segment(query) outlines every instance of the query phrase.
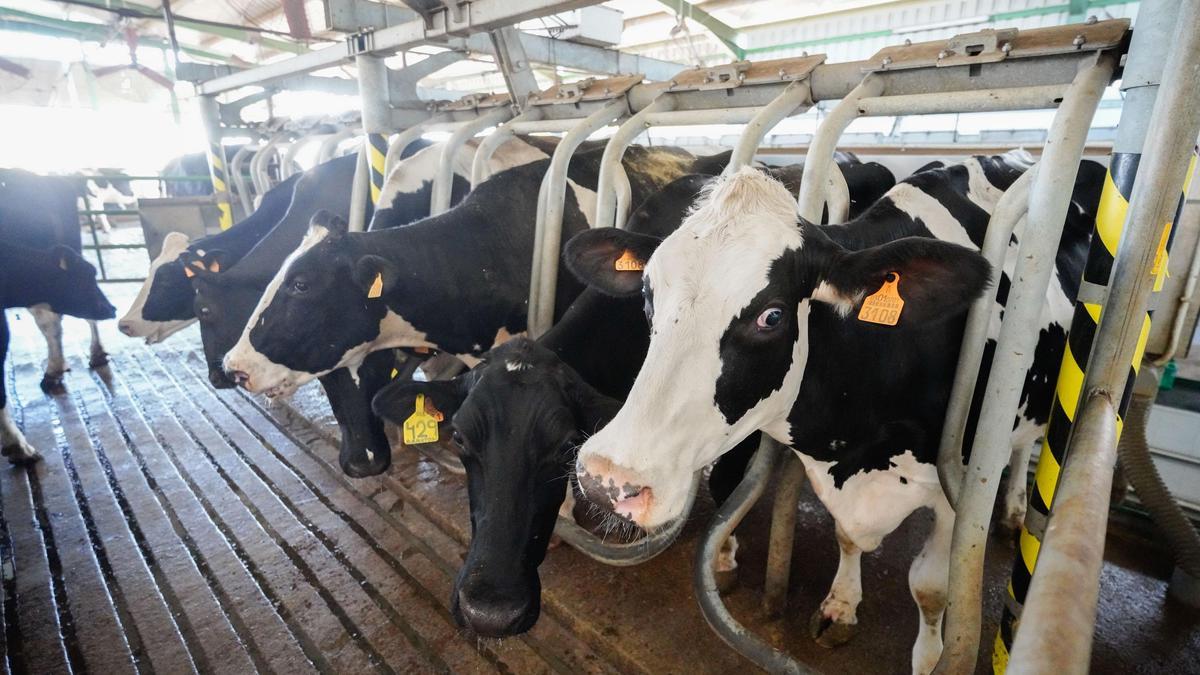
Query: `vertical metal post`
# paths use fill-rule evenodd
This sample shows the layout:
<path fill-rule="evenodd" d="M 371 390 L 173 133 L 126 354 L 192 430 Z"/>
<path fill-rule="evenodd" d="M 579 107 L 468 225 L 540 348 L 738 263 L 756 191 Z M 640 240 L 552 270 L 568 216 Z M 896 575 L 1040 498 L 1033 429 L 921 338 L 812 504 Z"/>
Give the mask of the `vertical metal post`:
<path fill-rule="evenodd" d="M 807 111 L 812 106 L 810 80 L 807 78 L 790 83 L 779 96 L 762 108 L 745 127 L 735 146 L 725 172 L 730 175 L 751 162 L 758 147 L 767 133 L 787 117 Z"/>
<path fill-rule="evenodd" d="M 218 103 L 215 96 L 198 96 L 201 118 L 204 125 L 208 142 L 208 162 L 216 203 L 220 213 L 219 218 L 220 229 L 225 230 L 232 226 L 232 208 L 228 188 L 225 157 L 221 138 L 221 128 Z"/>
<path fill-rule="evenodd" d="M 476 119 L 463 123 L 451 135 L 444 145 L 432 188 L 430 215 L 436 215 L 449 210 L 452 194 L 454 161 L 459 150 L 478 133 L 490 127 L 499 125 L 511 118 L 513 113 L 509 106 L 501 106 L 479 115 Z"/>
<path fill-rule="evenodd" d="M 254 208 L 251 190 L 241 171 L 246 158 L 255 148 L 254 144 L 248 143 L 237 151 L 230 162 L 230 176 L 235 186 L 238 197 L 243 209 L 243 213 L 247 216 L 253 212 Z M 261 144 L 257 147 L 262 148 Z"/>
<path fill-rule="evenodd" d="M 1019 254 L 972 451 L 965 484 L 972 485 L 958 496 L 951 556 L 945 650 L 935 672 L 961 673 L 974 671 L 980 637 L 983 567 L 986 539 L 1000 475 L 1011 454 L 1012 422 L 1038 337 L 1038 319 L 1041 314 L 1086 137 L 1094 112 L 1115 68 L 1115 55 L 1101 52 L 1093 64 L 1084 64 L 1067 91 L 1050 127 L 1037 176 L 1030 192 L 1028 221 L 1039 225 L 1024 231 Z"/>
<path fill-rule="evenodd" d="M 1144 145 L 1156 147 L 1156 163 L 1168 159 L 1161 143 L 1180 143 L 1177 153 L 1190 151 L 1197 133 L 1194 127 L 1186 138 L 1176 135 L 1195 113 L 1194 101 L 1172 108 L 1155 105 L 1165 63 L 1181 70 L 1178 74 L 1166 69 L 1167 77 L 1191 78 L 1193 87 L 1198 76 L 1194 24 L 1185 23 L 1186 15 L 1196 22 L 1197 1 L 1189 0 L 1188 9 L 1180 10 L 1180 0 L 1149 0 L 1142 5 L 1121 82 L 1125 100 L 1083 277 L 1086 286 L 1107 287 L 1116 259 L 1136 260 L 1142 241 L 1154 237 L 1148 255 L 1152 256 L 1166 217 L 1155 218 L 1146 210 L 1156 207 L 1147 200 L 1134 211 L 1131 202 L 1142 181 L 1135 181 Z M 1077 409 L 1085 391 L 1098 384 L 1114 395 L 1117 415 L 1123 415 L 1131 386 L 1118 395 L 1121 384 L 1099 383 L 1097 366 L 1111 370 L 1121 362 L 1120 377 L 1128 377 L 1130 364 L 1140 365 L 1140 348 L 1114 342 L 1115 321 L 1122 320 L 1130 330 L 1150 330 L 1143 297 L 1133 306 L 1130 288 L 1118 295 L 1116 277 L 1108 298 L 1082 298 L 1077 301 L 1024 523 L 1002 620 L 993 648 L 993 668 L 998 673 L 1004 671 L 1036 564 L 1047 519 L 1058 483 L 1060 470 L 1068 455 Z M 1181 170 L 1173 175 L 1174 185 L 1158 184 L 1157 200 L 1177 200 Z M 1101 338 L 1101 316 L 1104 305 L 1114 309 L 1106 334 Z M 1145 273 L 1138 268 L 1124 270 L 1122 284 L 1131 284 L 1130 274 Z M 1114 349 L 1135 352 L 1130 358 L 1114 358 Z M 1131 223 L 1137 223 L 1138 233 L 1122 233 Z M 1175 88 L 1186 90 L 1188 83 L 1175 82 Z M 1165 117 L 1170 128 L 1157 126 Z M 1146 161 L 1147 167 L 1163 168 Z"/>
<path fill-rule="evenodd" d="M 444 121 L 444 116 L 438 115 L 416 124 L 400 132 L 392 141 L 389 146 L 385 159 L 385 178 L 390 175 L 395 166 L 400 160 L 406 148 L 421 137 L 429 124 Z"/>
<path fill-rule="evenodd" d="M 519 31 L 512 25 L 488 32 L 494 51 L 494 57 L 505 80 L 506 86 L 513 102 L 519 110 L 525 110 L 528 97 L 539 89 L 533 72 L 521 41 Z"/>
<path fill-rule="evenodd" d="M 367 212 L 370 204 L 369 193 L 369 172 L 367 143 L 362 143 L 356 152 L 357 158 L 354 174 L 352 178 L 351 197 L 348 216 L 348 231 L 359 232 L 366 230 L 368 217 Z"/>
<path fill-rule="evenodd" d="M 591 114 L 566 133 L 555 149 L 539 190 L 539 205 L 536 222 L 530 286 L 530 298 L 528 308 L 528 332 L 531 337 L 539 337 L 549 329 L 553 323 L 555 306 L 558 263 L 560 253 L 567 175 L 570 159 L 581 144 L 592 134 L 613 122 L 628 111 L 627 101 L 621 97 Z"/>
<path fill-rule="evenodd" d="M 781 615 L 786 605 L 798 504 L 805 477 L 803 464 L 794 452 L 787 451 L 783 460 L 784 465 L 777 481 L 771 521 L 770 539 L 762 605 L 765 614 L 771 618 Z"/>
<path fill-rule="evenodd" d="M 391 114 L 389 103 L 388 72 L 382 57 L 368 54 L 359 54 L 355 59 L 358 75 L 359 94 L 361 99 L 363 128 L 366 134 L 365 149 L 368 168 L 370 204 L 374 205 L 378 200 L 383 186 L 385 175 L 385 162 L 388 149 L 387 137 L 390 133 Z"/>

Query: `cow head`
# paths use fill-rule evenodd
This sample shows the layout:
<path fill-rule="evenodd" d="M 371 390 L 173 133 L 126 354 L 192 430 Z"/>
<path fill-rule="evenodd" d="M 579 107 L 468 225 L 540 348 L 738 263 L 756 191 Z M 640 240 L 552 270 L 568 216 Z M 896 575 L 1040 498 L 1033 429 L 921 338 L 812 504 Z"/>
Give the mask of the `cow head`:
<path fill-rule="evenodd" d="M 238 384 L 249 390 L 275 396 L 288 396 L 303 384 L 340 367 L 356 368 L 372 349 L 374 340 L 380 335 L 380 323 L 390 314 L 383 298 L 399 284 L 399 272 L 390 262 L 376 255 L 358 252 L 347 234 L 347 222 L 322 210 L 313 215 L 308 234 L 268 285 L 234 347 L 225 355 L 224 368 Z"/>
<path fill-rule="evenodd" d="M 190 279 L 186 276 L 183 263 L 177 259 L 163 264 L 152 272 L 150 285 L 141 314 L 146 321 L 171 321 L 191 319 L 195 318 L 192 305 L 193 289 Z"/>
<path fill-rule="evenodd" d="M 147 344 L 155 344 L 191 324 L 192 320 L 153 321 L 146 319 L 142 314 L 157 271 L 164 265 L 177 260 L 187 247 L 188 237 L 180 232 L 171 232 L 164 239 L 159 256 L 151 262 L 149 279 L 145 282 L 127 312 L 118 322 L 118 329 L 127 336 L 144 338 Z"/>
<path fill-rule="evenodd" d="M 114 318 L 116 309 L 107 299 L 96 280 L 96 269 L 73 249 L 59 245 L 45 252 L 46 257 L 39 267 L 44 267 L 46 271 L 37 274 L 38 279 L 15 279 L 9 282 L 19 284 L 26 283 L 43 285 L 44 300 L 54 312 L 91 320 L 102 320 Z"/>
<path fill-rule="evenodd" d="M 201 339 L 211 384 L 216 388 L 233 388 L 235 384 L 225 373 L 222 362 L 225 355 L 237 341 L 247 320 L 252 313 L 262 293 L 262 284 L 228 271 L 225 252 L 218 250 L 204 251 L 202 256 L 199 252 L 188 250 L 180 256 L 193 288 L 193 311 L 200 324 Z"/>
<path fill-rule="evenodd" d="M 527 339 L 517 338 L 489 352 L 477 367 L 454 380 L 427 382 L 398 381 L 377 393 L 372 406 L 377 414 L 401 426 L 414 412 L 416 396 L 421 393 L 446 418 L 442 428 L 450 427 L 466 470 L 473 537 L 467 557 L 456 579 L 450 600 L 455 621 L 484 637 L 504 637 L 525 632 L 535 624 L 540 611 L 540 581 L 537 569 L 545 556 L 556 518 L 568 488 L 568 476 L 579 441 L 615 409 L 615 402 L 600 396 L 552 352 Z"/>
<path fill-rule="evenodd" d="M 662 241 L 617 230 L 588 230 L 570 241 L 564 255 L 573 271 L 592 285 L 613 295 L 643 294 L 652 330 L 648 355 L 625 404 L 612 421 L 583 445 L 576 464 L 579 480 L 589 498 L 644 528 L 659 526 L 680 517 L 692 474 L 759 429 L 789 444 L 788 415 L 799 391 L 809 352 L 809 319 L 816 305 L 844 321 L 861 323 L 861 330 L 909 330 L 961 313 L 986 284 L 989 272 L 985 259 L 968 249 L 931 239 L 908 238 L 850 252 L 797 216 L 795 199 L 779 182 L 750 167 L 714 182 L 701 197 L 681 227 Z M 866 295 L 874 293 L 896 275 L 905 304 L 897 326 L 879 326 L 858 322 L 857 315 Z M 618 268 L 616 261 L 626 256 L 648 261 L 643 272 Z M 847 363 L 847 377 L 862 377 Z"/>

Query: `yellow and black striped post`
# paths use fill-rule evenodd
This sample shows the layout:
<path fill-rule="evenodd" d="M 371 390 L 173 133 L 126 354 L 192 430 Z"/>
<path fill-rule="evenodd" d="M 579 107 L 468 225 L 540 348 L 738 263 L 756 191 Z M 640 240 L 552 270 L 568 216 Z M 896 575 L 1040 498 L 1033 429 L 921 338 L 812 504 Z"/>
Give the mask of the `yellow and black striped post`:
<path fill-rule="evenodd" d="M 221 230 L 225 230 L 231 227 L 233 223 L 232 210 L 228 188 L 228 180 L 225 157 L 222 144 L 218 142 L 209 142 L 208 161 L 212 185 L 217 201 L 217 205 L 220 212 L 219 225 Z"/>
<path fill-rule="evenodd" d="M 375 206 L 379 201 L 385 177 L 384 172 L 386 157 L 388 149 L 388 138 L 387 134 L 367 133 L 368 166 L 370 173 L 370 203 Z"/>
<path fill-rule="evenodd" d="M 1035 568 L 1045 528 L 1081 400 L 1088 361 L 1102 312 L 1102 305 L 1078 300 L 1075 305 L 1048 423 L 1019 541 L 1000 626 L 993 648 L 993 672 L 999 674 L 1005 672 L 1021 612 Z M 1108 287 L 1141 154 L 1113 152 L 1101 197 L 1094 230 L 1083 276 L 1085 284 Z M 1151 325 L 1151 312 L 1146 311 L 1127 381 L 1117 408 L 1117 433 L 1119 438 L 1123 416 L 1129 403 Z M 1154 291 L 1160 291 L 1166 276 L 1168 253 L 1172 239 L 1172 222 L 1164 223 L 1152 272 L 1155 276 Z M 1194 154 L 1175 214 L 1177 220 L 1197 161 Z"/>

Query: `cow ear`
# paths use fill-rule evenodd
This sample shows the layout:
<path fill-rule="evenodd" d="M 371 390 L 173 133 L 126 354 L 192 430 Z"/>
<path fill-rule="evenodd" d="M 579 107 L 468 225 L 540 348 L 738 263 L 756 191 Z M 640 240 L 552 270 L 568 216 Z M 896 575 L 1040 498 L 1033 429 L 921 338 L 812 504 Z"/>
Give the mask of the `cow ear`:
<path fill-rule="evenodd" d="M 209 251 L 203 256 L 202 263 L 205 271 L 212 274 L 217 274 L 227 269 L 227 261 L 229 257 L 225 251 L 218 249 Z"/>
<path fill-rule="evenodd" d="M 68 271 L 79 266 L 83 260 L 77 252 L 67 246 L 57 245 L 52 250 L 52 255 L 59 268 L 64 271 Z"/>
<path fill-rule="evenodd" d="M 169 232 L 163 240 L 161 247 L 161 252 L 178 256 L 187 247 L 189 240 L 186 234 L 179 232 Z"/>
<path fill-rule="evenodd" d="M 853 252 L 839 250 L 833 253 L 813 294 L 813 299 L 834 305 L 840 313 L 853 319 L 902 327 L 915 327 L 932 324 L 961 314 L 987 287 L 991 275 L 990 266 L 979 253 L 959 245 L 923 237 L 910 237 Z M 864 301 L 872 297 L 872 306 L 877 306 L 880 298 L 894 294 L 903 301 L 897 318 L 887 321 L 870 321 L 868 314 L 862 313 Z"/>
<path fill-rule="evenodd" d="M 583 282 L 609 295 L 620 297 L 636 295 L 642 291 L 642 271 L 650 257 L 662 240 L 656 237 L 633 233 L 613 228 L 599 228 L 581 232 L 571 239 L 564 248 L 563 259 L 569 270 Z"/>
<path fill-rule="evenodd" d="M 439 428 L 447 425 L 461 406 L 469 392 L 464 378 L 458 377 L 453 379 L 424 382 L 408 380 L 396 380 L 381 389 L 372 400 L 372 409 L 376 415 L 401 427 L 415 411 L 416 398 L 419 393 L 426 397 L 426 411 L 439 413 L 443 416 Z"/>
<path fill-rule="evenodd" d="M 348 231 L 348 224 L 346 220 L 325 209 L 320 209 L 314 213 L 310 220 L 308 236 L 319 234 L 321 230 L 327 231 L 330 238 L 338 237 L 344 234 Z"/>
<path fill-rule="evenodd" d="M 566 381 L 565 388 L 575 416 L 578 428 L 588 435 L 596 433 L 615 416 L 621 405 L 620 401 L 603 395 L 586 382 L 577 372 L 564 364 L 563 368 Z"/>
<path fill-rule="evenodd" d="M 394 290 L 399 280 L 399 275 L 397 267 L 387 259 L 374 255 L 364 255 L 355 263 L 354 274 L 355 281 L 362 289 L 367 298 L 375 299 Z"/>

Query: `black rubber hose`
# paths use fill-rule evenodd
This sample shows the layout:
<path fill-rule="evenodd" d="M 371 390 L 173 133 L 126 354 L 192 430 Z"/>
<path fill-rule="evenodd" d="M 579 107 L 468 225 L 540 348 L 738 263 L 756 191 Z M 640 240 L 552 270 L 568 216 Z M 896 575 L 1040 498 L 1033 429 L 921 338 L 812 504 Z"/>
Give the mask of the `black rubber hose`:
<path fill-rule="evenodd" d="M 1151 457 L 1146 437 L 1146 430 L 1153 398 L 1134 393 L 1124 420 L 1124 428 L 1118 448 L 1119 459 L 1126 478 L 1147 510 L 1166 538 L 1175 556 L 1178 567 L 1189 576 L 1200 580 L 1200 536 L 1165 485 Z"/>

